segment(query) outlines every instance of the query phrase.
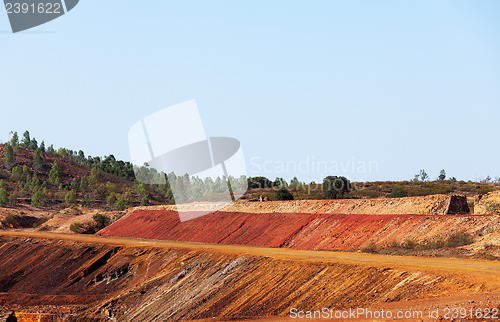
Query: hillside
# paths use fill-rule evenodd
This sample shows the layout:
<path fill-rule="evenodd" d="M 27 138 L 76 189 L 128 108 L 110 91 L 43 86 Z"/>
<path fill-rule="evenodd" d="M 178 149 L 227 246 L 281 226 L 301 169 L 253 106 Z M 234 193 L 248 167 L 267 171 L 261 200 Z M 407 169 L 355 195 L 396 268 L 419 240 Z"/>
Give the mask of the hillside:
<path fill-rule="evenodd" d="M 9 149 L 10 145 L 2 144 L 0 148 L 0 228 L 32 227 L 38 226 L 51 219 L 62 210 L 69 207 L 74 208 L 77 213 L 91 213 L 115 211 L 120 211 L 132 206 L 167 203 L 164 192 L 151 186 L 147 186 L 137 183 L 132 179 L 110 173 L 99 169 L 107 169 L 104 163 L 115 159 L 109 157 L 103 160 L 99 158 L 79 159 L 63 149 L 57 152 L 53 150 L 42 150 L 39 146 L 35 149 L 24 147 L 19 144 L 11 149 L 12 157 L 9 162 L 5 149 Z M 110 169 L 119 169 L 120 161 L 116 161 L 118 167 L 111 164 Z"/>
<path fill-rule="evenodd" d="M 337 311 L 356 307 L 387 309 L 396 306 L 424 311 L 426 317 L 430 308 L 440 307 L 481 308 L 498 308 L 498 295 L 500 263 L 493 261 L 405 257 L 350 253 L 301 251 L 271 248 L 137 240 L 121 238 L 25 232 L 0 232 L 0 242 L 4 245 L 0 250 L 0 313 L 3 305 L 13 315 L 26 320 L 42 316 L 48 320 L 56 317 L 64 321 L 183 321 L 203 319 L 212 321 L 290 318 L 290 308 L 313 309 L 327 307 Z"/>

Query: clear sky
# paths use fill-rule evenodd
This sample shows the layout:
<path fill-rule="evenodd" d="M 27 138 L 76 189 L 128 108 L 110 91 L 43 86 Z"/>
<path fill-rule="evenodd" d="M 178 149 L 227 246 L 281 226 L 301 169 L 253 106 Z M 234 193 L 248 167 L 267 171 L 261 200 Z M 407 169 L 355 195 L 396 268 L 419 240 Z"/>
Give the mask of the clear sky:
<path fill-rule="evenodd" d="M 345 175 L 354 180 L 408 180 L 422 168 L 434 179 L 442 168 L 459 179 L 472 180 L 500 176 L 498 138 L 500 115 L 500 1 L 290 1 L 204 1 L 80 1 L 79 5 L 63 17 L 25 32 L 12 35 L 6 13 L 0 13 L 0 109 L 0 141 L 7 141 L 10 131 L 27 129 L 39 140 L 96 155 L 114 154 L 117 158 L 129 160 L 127 132 L 134 123 L 159 109 L 196 98 L 208 135 L 236 137 L 241 141 L 250 175 L 282 176 L 288 179 L 296 175 L 304 181 L 317 180 L 329 174 Z M 327 170 L 312 169 L 320 163 L 328 165 Z"/>

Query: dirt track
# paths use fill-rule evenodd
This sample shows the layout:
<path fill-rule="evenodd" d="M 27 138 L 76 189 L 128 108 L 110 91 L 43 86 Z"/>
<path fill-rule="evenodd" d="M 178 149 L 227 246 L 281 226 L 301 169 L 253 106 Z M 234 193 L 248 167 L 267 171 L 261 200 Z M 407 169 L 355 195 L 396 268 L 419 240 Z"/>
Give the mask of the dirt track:
<path fill-rule="evenodd" d="M 246 254 L 298 261 L 329 262 L 352 264 L 364 264 L 372 266 L 384 266 L 399 267 L 407 269 L 415 269 L 436 272 L 437 270 L 452 273 L 458 273 L 468 275 L 473 275 L 477 278 L 485 277 L 491 286 L 500 286 L 500 262 L 464 259 L 397 256 L 380 255 L 360 253 L 337 252 L 310 251 L 276 248 L 249 246 L 211 244 L 188 242 L 148 240 L 114 237 L 105 237 L 90 235 L 74 235 L 54 233 L 23 231 L 0 231 L 0 235 L 21 237 L 51 239 L 80 242 L 139 247 L 170 248 L 177 248 L 218 252 L 230 254 Z"/>

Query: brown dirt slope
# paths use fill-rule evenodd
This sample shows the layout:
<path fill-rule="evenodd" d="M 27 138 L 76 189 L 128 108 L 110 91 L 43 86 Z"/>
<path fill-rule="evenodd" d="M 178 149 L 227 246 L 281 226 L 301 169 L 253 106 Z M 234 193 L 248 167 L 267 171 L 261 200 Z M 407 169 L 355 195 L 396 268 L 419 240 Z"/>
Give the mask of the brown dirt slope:
<path fill-rule="evenodd" d="M 30 313 L 48 313 L 71 320 L 83 319 L 99 321 L 112 318 L 121 321 L 184 320 L 214 318 L 240 319 L 271 316 L 286 317 L 293 307 L 306 310 L 327 307 L 338 309 L 354 307 L 371 307 L 381 304 L 433 298 L 441 300 L 456 294 L 468 294 L 471 300 L 485 292 L 498 291 L 500 284 L 500 263 L 467 260 L 407 258 L 364 254 L 316 252 L 266 248 L 137 240 L 76 235 L 24 232 L 0 232 L 0 305 L 17 312 Z"/>
<path fill-rule="evenodd" d="M 500 215 L 445 215 L 441 216 L 423 215 L 358 215 L 271 213 L 258 213 L 218 212 L 181 223 L 176 212 L 169 210 L 143 210 L 139 209 L 132 212 L 98 233 L 104 236 L 117 236 L 153 239 L 187 241 L 227 244 L 233 244 L 267 246 L 309 250 L 354 250 L 366 247 L 373 243 L 380 247 L 388 246 L 394 242 L 401 242 L 408 239 L 419 241 L 445 238 L 456 232 L 465 232 L 487 240 L 487 236 L 500 230 Z"/>

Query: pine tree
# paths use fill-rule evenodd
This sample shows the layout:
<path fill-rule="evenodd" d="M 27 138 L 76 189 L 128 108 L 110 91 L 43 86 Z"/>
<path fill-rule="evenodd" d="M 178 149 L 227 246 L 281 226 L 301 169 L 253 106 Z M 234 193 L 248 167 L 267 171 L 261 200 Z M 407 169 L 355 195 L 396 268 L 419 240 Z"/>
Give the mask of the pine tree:
<path fill-rule="evenodd" d="M 39 148 L 37 148 L 34 153 L 33 156 L 33 164 L 35 168 L 40 169 L 43 167 L 44 163 L 44 159 L 42 150 Z"/>
<path fill-rule="evenodd" d="M 49 174 L 49 182 L 53 184 L 58 186 L 61 185 L 62 171 L 62 167 L 58 164 L 57 160 L 56 162 L 55 160 L 51 170 Z"/>
<path fill-rule="evenodd" d="M 71 190 L 66 194 L 65 199 L 65 205 L 68 207 L 77 203 L 77 198 L 76 194 L 74 190 Z"/>
<path fill-rule="evenodd" d="M 23 134 L 23 138 L 21 142 L 21 146 L 25 148 L 29 148 L 31 144 L 30 134 L 29 131 L 26 130 Z"/>
<path fill-rule="evenodd" d="M 5 165 L 7 169 L 11 170 L 14 164 L 14 152 L 12 147 L 9 142 L 4 145 L 3 156 L 3 160 Z"/>
<path fill-rule="evenodd" d="M 0 207 L 5 207 L 7 205 L 8 201 L 8 195 L 6 189 L 2 188 L 1 190 L 0 188 Z"/>
<path fill-rule="evenodd" d="M 12 137 L 10 143 L 13 148 L 17 148 L 19 144 L 19 139 L 18 134 L 17 132 L 13 132 Z"/>

